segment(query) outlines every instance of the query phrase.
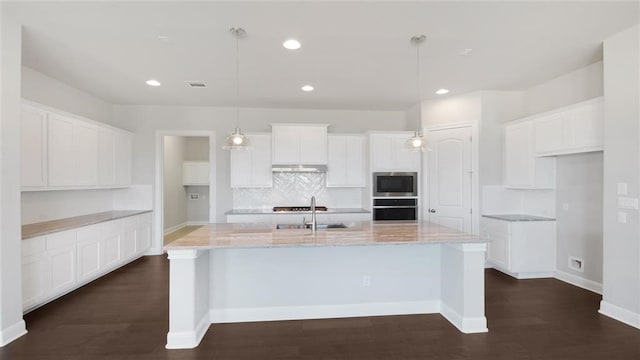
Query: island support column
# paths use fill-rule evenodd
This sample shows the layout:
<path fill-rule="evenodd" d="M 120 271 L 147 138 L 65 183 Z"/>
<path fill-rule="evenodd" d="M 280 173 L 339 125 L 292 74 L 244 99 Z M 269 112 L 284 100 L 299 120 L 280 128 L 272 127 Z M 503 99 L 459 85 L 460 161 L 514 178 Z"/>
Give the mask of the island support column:
<path fill-rule="evenodd" d="M 169 313 L 169 331 L 167 335 L 166 349 L 187 349 L 197 347 L 211 323 L 209 313 L 209 250 L 184 249 L 168 250 L 168 257 L 170 261 Z"/>
<path fill-rule="evenodd" d="M 443 244 L 442 249 L 441 310 L 441 314 L 461 331 L 465 333 L 471 333 L 488 332 L 485 314 L 484 268 L 487 243 L 467 243 L 465 244 Z"/>

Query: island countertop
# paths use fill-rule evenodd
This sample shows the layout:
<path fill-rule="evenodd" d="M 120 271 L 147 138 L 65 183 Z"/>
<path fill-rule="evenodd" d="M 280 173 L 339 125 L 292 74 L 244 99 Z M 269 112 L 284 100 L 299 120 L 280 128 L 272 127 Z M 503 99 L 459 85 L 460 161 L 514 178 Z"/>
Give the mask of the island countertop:
<path fill-rule="evenodd" d="M 314 233 L 308 229 L 277 229 L 271 224 L 210 224 L 196 230 L 166 245 L 164 250 L 193 249 L 238 248 L 289 247 L 304 246 L 375 245 L 394 244 L 427 244 L 450 243 L 485 243 L 486 241 L 479 236 L 465 233 L 446 227 L 426 222 L 403 222 L 399 221 L 375 222 L 361 222 L 349 223 L 347 228 L 334 228 L 318 230 Z"/>

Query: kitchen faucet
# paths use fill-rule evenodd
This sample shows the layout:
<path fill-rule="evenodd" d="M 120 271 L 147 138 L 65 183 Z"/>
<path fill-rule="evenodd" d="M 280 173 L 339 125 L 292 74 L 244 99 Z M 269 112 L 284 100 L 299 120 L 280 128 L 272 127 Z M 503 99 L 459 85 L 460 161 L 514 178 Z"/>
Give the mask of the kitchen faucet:
<path fill-rule="evenodd" d="M 312 218 L 311 221 L 311 229 L 314 233 L 317 229 L 316 210 L 316 201 L 315 196 L 312 196 L 311 199 L 311 203 L 310 205 Z"/>

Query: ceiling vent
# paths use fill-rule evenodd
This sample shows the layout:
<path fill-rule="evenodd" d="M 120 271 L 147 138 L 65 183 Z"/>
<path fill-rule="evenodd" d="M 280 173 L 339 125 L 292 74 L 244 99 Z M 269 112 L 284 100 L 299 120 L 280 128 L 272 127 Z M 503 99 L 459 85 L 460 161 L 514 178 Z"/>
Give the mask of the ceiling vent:
<path fill-rule="evenodd" d="M 204 82 L 198 81 L 186 81 L 189 87 L 194 88 L 206 88 L 207 86 Z"/>

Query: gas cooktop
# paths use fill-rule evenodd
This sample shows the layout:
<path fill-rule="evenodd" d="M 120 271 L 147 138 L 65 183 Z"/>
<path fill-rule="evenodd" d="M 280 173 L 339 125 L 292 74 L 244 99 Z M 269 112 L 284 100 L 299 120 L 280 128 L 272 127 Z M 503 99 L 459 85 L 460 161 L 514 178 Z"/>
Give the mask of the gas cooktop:
<path fill-rule="evenodd" d="M 311 207 L 309 206 L 275 206 L 277 207 L 273 207 L 273 211 L 276 212 L 306 212 L 311 211 Z M 323 206 L 316 206 L 316 211 L 327 211 L 327 207 Z"/>

